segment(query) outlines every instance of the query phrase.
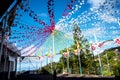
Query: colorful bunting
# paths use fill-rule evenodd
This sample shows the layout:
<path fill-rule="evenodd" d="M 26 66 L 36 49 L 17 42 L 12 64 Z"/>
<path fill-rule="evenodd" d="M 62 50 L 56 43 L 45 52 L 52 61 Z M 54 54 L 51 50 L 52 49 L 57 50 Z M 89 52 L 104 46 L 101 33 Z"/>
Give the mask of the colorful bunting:
<path fill-rule="evenodd" d="M 67 58 L 68 54 L 69 53 L 65 52 L 63 53 L 63 57 Z"/>
<path fill-rule="evenodd" d="M 74 54 L 77 55 L 78 55 L 78 50 L 74 50 Z"/>
<path fill-rule="evenodd" d="M 97 48 L 96 47 L 92 45 L 91 48 L 93 51 Z"/>
<path fill-rule="evenodd" d="M 118 44 L 120 44 L 120 38 L 116 38 L 118 39 L 115 39 L 115 42 Z"/>
<path fill-rule="evenodd" d="M 100 49 L 103 45 L 103 43 L 98 43 L 98 47 L 100 47 Z"/>
<path fill-rule="evenodd" d="M 41 58 L 39 55 L 38 57 L 39 61 Z"/>
<path fill-rule="evenodd" d="M 32 49 L 36 48 L 36 50 L 38 50 L 44 42 L 53 31 L 54 29 L 55 31 L 55 23 L 54 18 L 55 20 L 54 9 L 54 0 L 48 0 L 47 6 L 48 8 L 48 12 L 50 20 L 50 25 L 48 25 L 41 19 L 39 19 L 38 15 L 34 13 L 36 12 L 32 10 L 31 9 L 27 4 L 22 5 L 24 4 L 19 4 L 20 9 L 24 12 L 25 12 L 36 22 L 37 22 L 43 26 L 42 28 L 35 26 L 34 26 L 23 24 L 19 22 L 20 21 L 19 18 L 17 23 L 17 21 L 14 22 L 12 26 L 14 27 L 12 31 L 13 34 L 17 34 L 11 37 L 10 38 L 13 40 L 10 42 L 15 43 L 17 42 L 21 44 L 18 45 L 19 48 L 22 44 L 23 45 L 21 49 L 17 50 L 17 52 L 24 51 L 22 54 L 23 55 L 31 56 L 32 55 L 35 53 L 35 50 Z M 82 0 L 82 4 L 80 1 L 81 0 L 70 0 L 70 2 L 68 2 L 64 11 L 62 15 L 64 17 L 69 16 L 67 15 L 72 15 L 74 12 L 78 10 L 78 7 L 82 7 L 81 6 L 84 2 L 84 0 Z M 96 16 L 100 16 L 98 15 L 102 13 L 97 14 L 95 12 L 91 12 L 89 13 L 87 11 L 83 12 L 79 17 L 75 19 L 78 20 L 80 20 L 79 24 L 87 26 L 85 24 L 91 21 L 95 20 L 97 19 L 93 19 L 98 17 L 96 17 Z M 93 45 L 91 46 L 92 50 L 95 50 L 97 46 L 100 48 L 102 48 L 103 44 L 102 42 L 100 43 L 97 44 L 99 45 L 93 46 Z M 108 7 L 106 5 L 111 5 L 111 8 L 115 8 L 115 5 L 110 3 L 111 4 L 107 4 L 109 3 L 108 2 L 104 3 L 105 4 L 104 9 L 106 8 L 107 9 Z M 30 49 L 26 50 L 25 49 L 32 44 L 35 43 L 33 48 L 32 46 Z M 16 20 L 18 15 L 20 17 L 23 15 L 21 14 L 17 14 L 18 13 L 14 14 L 14 16 L 16 15 Z M 120 39 L 116 39 L 115 43 L 120 44 Z M 78 54 L 79 51 L 80 53 L 80 50 L 78 50 L 74 52 L 76 53 L 74 54 Z M 89 16 L 95 15 L 94 14 L 96 15 L 94 16 L 93 17 L 94 18 L 89 18 Z M 8 39 L 9 37 L 9 36 L 5 36 L 5 39 Z M 67 54 L 69 53 L 65 53 L 65 56 L 69 55 Z M 117 13 L 120 11 L 115 11 L 115 13 Z M 72 20 L 76 20 L 74 19 L 71 19 L 71 21 L 72 23 Z M 33 51 L 31 54 L 30 51 L 31 51 L 33 50 Z M 16 29 L 16 27 L 18 28 L 20 29 Z M 21 31 L 24 30 L 24 32 Z M 93 23 L 94 24 L 97 22 Z M 26 54 L 29 53 L 28 55 Z M 12 19 L 11 17 L 10 19 Z M 9 22 L 8 24 L 10 24 Z M 27 41 L 28 40 L 30 41 Z M 79 49 L 79 46 L 78 47 Z"/>

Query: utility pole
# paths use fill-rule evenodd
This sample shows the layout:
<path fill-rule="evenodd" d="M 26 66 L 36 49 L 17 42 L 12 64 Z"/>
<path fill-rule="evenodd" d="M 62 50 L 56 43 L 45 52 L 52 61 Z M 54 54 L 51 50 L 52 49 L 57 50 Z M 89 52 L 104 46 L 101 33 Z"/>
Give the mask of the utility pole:
<path fill-rule="evenodd" d="M 52 52 L 53 56 L 53 60 L 54 64 L 53 69 L 54 67 L 53 71 L 54 69 L 53 74 L 53 80 L 56 80 L 56 63 L 54 61 L 55 51 L 55 47 L 54 49 L 55 45 L 54 44 L 55 44 L 54 40 L 55 42 L 54 37 L 54 32 L 55 34 L 54 29 L 52 32 L 53 36 L 53 54 Z"/>
<path fill-rule="evenodd" d="M 81 62 L 80 53 L 81 53 L 80 51 L 78 55 L 79 63 L 80 71 L 80 75 L 82 75 L 82 69 Z"/>
<path fill-rule="evenodd" d="M 97 75 L 97 71 L 95 58 L 92 48 L 92 41 L 90 41 L 90 49 L 92 53 L 94 61 L 94 65 L 95 71 L 95 75 Z"/>
<path fill-rule="evenodd" d="M 53 63 L 54 61 L 54 57 L 55 53 L 55 49 L 54 45 L 55 47 L 54 42 L 54 30 L 53 33 L 53 50 L 52 55 L 53 53 L 52 58 L 53 56 Z M 55 62 L 54 64 L 54 71 L 56 69 Z"/>
<path fill-rule="evenodd" d="M 69 74 L 69 56 L 68 45 L 67 46 L 67 71 Z"/>
<path fill-rule="evenodd" d="M 108 66 L 108 70 L 110 73 L 110 66 L 107 54 L 106 52 L 106 57 Z"/>
<path fill-rule="evenodd" d="M 100 54 L 98 54 L 99 61 L 100 67 L 100 71 L 102 76 L 103 76 L 102 65 L 101 63 Z M 94 37 L 97 44 L 97 38 L 94 32 Z"/>
<path fill-rule="evenodd" d="M 51 73 L 53 73 L 52 63 L 53 61 L 51 54 L 50 56 L 50 61 L 51 69 Z M 50 49 L 50 55 L 52 52 L 50 47 Z"/>
<path fill-rule="evenodd" d="M 80 59 L 81 55 L 80 57 L 81 53 L 80 46 L 79 47 L 79 42 L 77 41 L 76 40 L 77 44 L 77 50 L 78 54 L 79 66 L 79 71 L 82 77 L 82 70 L 81 61 L 81 57 Z"/>
<path fill-rule="evenodd" d="M 77 46 L 77 50 L 79 54 L 78 53 L 78 57 L 79 63 L 80 71 L 79 71 L 82 76 L 82 71 L 81 58 L 81 53 L 80 48 L 80 44 L 79 40 L 80 42 L 82 37 L 80 28 L 79 28 L 77 23 L 75 22 L 72 24 L 74 25 L 73 32 L 73 37 L 75 41 L 74 41 Z"/>

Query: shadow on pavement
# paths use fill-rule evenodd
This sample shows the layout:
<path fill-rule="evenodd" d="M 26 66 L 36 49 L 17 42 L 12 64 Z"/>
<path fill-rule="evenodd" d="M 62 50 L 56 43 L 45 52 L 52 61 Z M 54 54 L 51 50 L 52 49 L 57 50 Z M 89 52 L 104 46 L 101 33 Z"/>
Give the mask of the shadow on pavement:
<path fill-rule="evenodd" d="M 55 79 L 55 76 L 50 74 L 21 74 L 23 75 L 18 75 L 16 79 L 17 80 L 79 80 L 83 79 L 83 78 L 88 80 L 91 79 L 95 79 L 100 80 L 98 79 L 107 80 L 111 79 L 115 80 L 116 79 L 113 75 L 113 77 L 104 77 L 98 76 L 100 77 L 87 76 L 89 75 L 85 76 L 78 76 L 80 77 L 76 76 L 71 76 L 67 75 L 57 76 Z"/>

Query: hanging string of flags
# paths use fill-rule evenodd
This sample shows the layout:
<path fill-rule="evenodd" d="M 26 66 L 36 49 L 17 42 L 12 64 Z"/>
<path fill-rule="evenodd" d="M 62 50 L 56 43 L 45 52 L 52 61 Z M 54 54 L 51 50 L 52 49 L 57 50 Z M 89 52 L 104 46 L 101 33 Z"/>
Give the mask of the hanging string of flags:
<path fill-rule="evenodd" d="M 70 3 L 67 3 L 67 6 L 64 11 L 62 15 L 63 16 L 67 16 L 69 13 L 70 12 L 72 11 L 73 4 L 75 1 L 76 0 L 71 0 Z"/>
<path fill-rule="evenodd" d="M 66 52 L 63 52 L 63 57 L 66 58 L 68 58 L 66 57 L 70 55 Z"/>
<path fill-rule="evenodd" d="M 40 44 L 36 44 L 35 47 L 34 46 L 29 49 L 23 53 L 21 53 L 21 55 L 29 53 L 29 57 L 30 55 L 31 57 L 33 53 L 35 56 L 36 51 L 37 50 L 41 47 L 42 43 L 38 43 Z M 35 50 L 34 51 L 30 53 L 29 52 L 33 50 L 34 48 Z M 24 49 L 25 49 L 25 48 L 24 47 Z"/>
<path fill-rule="evenodd" d="M 79 49 L 74 50 L 74 54 L 76 55 L 80 55 L 81 49 L 82 48 L 77 48 Z"/>
<path fill-rule="evenodd" d="M 116 44 L 120 45 L 120 38 L 115 38 L 117 39 L 114 39 L 106 41 L 100 42 L 96 44 L 92 44 L 91 46 L 91 50 L 94 50 L 92 51 L 96 50 L 97 47 L 102 48 L 102 47 L 104 44 L 105 43 L 110 41 L 114 41 Z M 74 54 L 77 55 L 79 55 L 81 50 L 82 49 L 77 48 L 79 49 L 74 50 Z M 69 54 L 67 52 L 63 52 L 62 54 L 64 58 L 67 58 Z"/>
<path fill-rule="evenodd" d="M 73 20 L 75 19 L 70 17 L 73 15 L 77 10 L 78 12 L 78 8 L 79 10 L 84 3 L 84 0 L 79 1 L 81 0 L 72 0 L 69 2 L 67 2 L 67 6 L 64 11 L 62 15 L 62 19 L 60 19 L 58 23 L 57 24 L 57 25 L 67 27 L 69 25 L 70 27 L 71 21 L 67 23 L 65 22 L 71 18 L 71 20 Z"/>
<path fill-rule="evenodd" d="M 115 40 L 115 44 L 116 43 L 120 45 L 120 38 L 116 38 Z"/>
<path fill-rule="evenodd" d="M 15 43 L 19 42 L 18 47 L 21 47 L 21 45 L 23 45 L 22 48 L 16 51 L 18 52 L 22 51 L 21 56 L 29 56 L 29 57 L 35 54 L 36 53 L 35 51 L 39 49 L 41 47 L 42 43 L 44 43 L 48 37 L 52 32 L 54 29 L 55 31 L 55 23 L 54 18 L 55 20 L 54 9 L 54 0 L 48 0 L 47 6 L 48 8 L 48 12 L 50 20 L 50 25 L 48 25 L 43 21 L 41 21 L 43 20 L 38 18 L 40 17 L 36 14 L 35 13 L 29 6 L 28 8 L 28 4 L 20 4 L 19 7 L 22 11 L 27 13 L 34 21 L 39 23 L 39 24 L 43 26 L 42 28 L 35 26 L 31 26 L 24 24 L 20 23 L 19 21 L 23 22 L 19 19 L 21 18 L 17 19 L 18 17 L 22 17 L 22 14 L 16 14 L 16 20 L 19 20 L 14 22 L 13 27 L 12 33 L 15 34 L 17 34 L 11 37 L 9 37 L 13 40 L 10 42 Z M 82 0 L 80 3 L 80 0 L 70 0 L 70 1 L 67 5 L 62 15 L 63 17 L 67 19 L 78 10 L 78 8 L 82 8 L 80 7 L 84 4 L 84 0 Z M 79 15 L 77 19 L 80 21 L 82 21 L 81 24 L 82 25 L 83 25 L 89 21 L 89 22 L 93 20 L 97 20 L 96 18 L 98 17 L 95 17 L 101 14 L 101 12 L 99 13 L 91 12 L 89 13 L 86 11 L 82 13 L 80 17 Z M 102 46 L 103 46 L 105 42 L 101 42 L 99 43 L 94 45 L 94 43 L 91 48 L 93 49 L 91 50 L 96 50 L 96 46 L 100 48 L 102 48 Z M 111 41 L 115 41 L 115 43 L 119 45 L 120 43 L 120 38 L 118 38 L 114 40 Z M 78 49 L 74 51 L 77 56 L 80 50 L 79 50 Z M 35 43 L 33 47 L 30 47 L 29 49 L 25 49 L 32 44 Z M 66 53 L 63 53 L 63 56 L 68 56 L 68 55 L 67 51 Z M 91 18 L 88 17 L 92 15 L 96 15 Z M 5 39 L 9 38 L 7 37 L 9 36 L 5 36 Z M 55 56 L 51 54 L 50 54 L 49 56 Z M 120 11 L 114 11 L 117 13 Z M 29 41 L 28 41 L 25 39 L 29 39 Z M 107 4 L 109 3 L 105 3 L 103 4 Z M 113 4 L 112 7 L 113 8 L 114 8 Z M 18 28 L 20 29 L 16 29 L 16 27 Z M 96 24 L 96 23 L 97 22 L 93 23 Z M 23 29 L 24 31 L 24 32 L 22 31 Z M 68 15 L 68 18 L 67 17 Z M 72 22 L 72 19 L 71 20 Z M 30 54 L 27 54 L 28 53 Z"/>
<path fill-rule="evenodd" d="M 111 41 L 113 41 L 118 45 L 120 45 L 120 37 L 118 37 L 118 38 L 106 41 L 100 42 L 98 44 L 94 44 L 94 46 L 92 43 L 91 50 L 95 51 L 93 50 L 96 50 L 96 47 L 103 48 L 101 47 L 105 44 L 104 43 Z"/>
<path fill-rule="evenodd" d="M 48 0 L 48 14 L 49 12 L 51 26 L 49 27 L 47 26 L 45 30 L 46 31 L 42 31 L 45 33 L 48 32 L 52 32 L 52 29 L 53 31 L 55 26 L 54 21 L 54 15 L 53 8 L 54 4 L 52 3 L 55 1 L 51 0 Z M 49 30 L 46 30 L 47 29 Z"/>
<path fill-rule="evenodd" d="M 47 31 L 47 32 L 51 32 L 54 29 L 54 26 L 53 26 L 54 25 L 54 21 L 53 21 L 54 20 L 53 7 L 52 7 L 52 9 L 48 10 L 50 16 L 50 20 L 52 25 L 51 25 L 52 27 L 47 26 L 42 30 L 41 29 L 38 29 L 38 32 L 34 32 L 34 31 L 28 32 L 29 36 L 25 36 L 22 34 L 23 35 L 22 38 L 29 38 L 31 35 L 35 33 L 41 33 L 39 31 L 43 31 L 43 33 L 46 33 L 46 29 L 48 29 L 49 31 Z M 34 16 L 34 19 L 37 19 L 35 18 L 36 15 L 34 14 L 34 11 L 31 10 L 31 11 L 29 7 L 26 8 L 25 6 L 22 5 L 20 5 L 20 8 L 25 12 L 29 11 L 29 14 L 32 17 Z M 22 42 L 25 41 L 22 39 L 22 40 L 18 40 L 19 42 Z M 24 27 L 25 30 L 26 25 L 25 27 L 24 26 L 20 26 L 20 28 L 23 28 Z M 48 2 L 50 4 L 51 3 L 51 1 L 53 2 L 53 0 L 50 0 Z M 19 37 L 14 37 L 12 39 L 20 38 L 20 36 Z M 50 5 L 48 5 L 48 8 L 50 8 L 51 5 L 53 6 L 53 4 Z M 18 32 L 15 30 L 15 33 Z M 43 25 L 45 26 L 43 22 Z M 29 28 L 26 28 L 28 30 Z M 51 16 L 51 15 L 53 15 Z M 25 34 L 26 35 L 26 33 Z M 31 33 L 33 33 L 31 34 Z M 44 30 L 44 31 L 43 31 Z M 39 34 L 38 34 L 39 35 Z M 48 35 L 47 35 L 48 36 Z"/>
<path fill-rule="evenodd" d="M 43 54 L 42 56 L 38 56 L 38 59 L 42 61 L 46 58 L 45 57 Z"/>
<path fill-rule="evenodd" d="M 25 5 L 19 5 L 22 11 L 23 10 L 25 12 L 27 12 L 32 19 L 36 22 L 37 22 L 42 25 L 45 26 L 47 26 L 47 24 L 43 21 L 40 19 L 37 18 L 40 17 L 36 14 L 35 13 L 32 9 L 31 11 L 31 8 Z"/>
<path fill-rule="evenodd" d="M 55 25 L 54 24 L 54 19 L 53 6 L 54 5 L 53 2 L 55 1 L 51 0 L 48 0 L 48 11 L 50 18 L 51 26 L 50 27 L 48 26 L 44 29 L 43 33 L 49 32 L 53 32 L 51 31 L 54 30 Z M 23 53 L 21 54 L 25 54 L 27 51 L 27 53 L 31 51 L 29 50 L 31 50 L 35 47 L 33 47 Z M 52 6 L 52 7 L 51 8 L 51 6 Z M 32 13 L 33 13 L 33 12 L 32 11 Z M 32 17 L 32 14 L 31 15 Z M 22 50 L 22 49 L 21 48 L 21 50 Z M 33 53 L 32 52 L 32 54 L 33 54 Z M 29 54 L 29 56 L 30 56 L 30 55 Z"/>

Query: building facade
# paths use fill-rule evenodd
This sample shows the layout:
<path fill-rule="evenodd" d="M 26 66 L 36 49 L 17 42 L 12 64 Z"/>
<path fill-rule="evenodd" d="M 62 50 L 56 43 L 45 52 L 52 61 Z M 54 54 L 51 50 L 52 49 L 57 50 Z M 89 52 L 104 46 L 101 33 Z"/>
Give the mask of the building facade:
<path fill-rule="evenodd" d="M 15 44 L 10 43 L 6 40 L 4 40 L 2 44 L 3 46 L 1 50 L 3 50 L 0 52 L 2 52 L 1 56 L 0 69 L 0 75 L 1 79 L 0 80 L 3 79 L 3 80 L 10 79 L 11 75 L 13 78 L 16 74 L 17 66 L 17 57 L 19 57 L 20 52 L 18 52 L 17 47 L 16 48 Z M 1 42 L 0 44 L 1 46 Z"/>

